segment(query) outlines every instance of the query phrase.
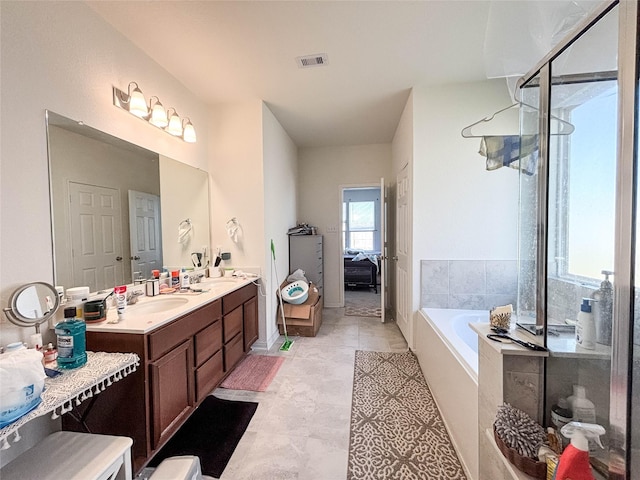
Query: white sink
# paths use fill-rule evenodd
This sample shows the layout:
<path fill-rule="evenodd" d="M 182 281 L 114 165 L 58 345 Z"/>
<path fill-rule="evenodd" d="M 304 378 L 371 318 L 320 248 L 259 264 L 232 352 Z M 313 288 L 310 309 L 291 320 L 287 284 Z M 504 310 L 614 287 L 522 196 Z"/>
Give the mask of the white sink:
<path fill-rule="evenodd" d="M 211 285 L 222 284 L 237 283 L 238 280 L 234 278 L 216 277 L 218 278 L 209 278 L 207 279 L 202 281 L 202 283 L 206 283 Z"/>
<path fill-rule="evenodd" d="M 143 303 L 127 307 L 125 312 L 135 314 L 147 314 L 158 313 L 185 305 L 188 301 L 188 299 L 183 297 L 163 297 L 165 298 L 154 299 L 150 299 Z"/>

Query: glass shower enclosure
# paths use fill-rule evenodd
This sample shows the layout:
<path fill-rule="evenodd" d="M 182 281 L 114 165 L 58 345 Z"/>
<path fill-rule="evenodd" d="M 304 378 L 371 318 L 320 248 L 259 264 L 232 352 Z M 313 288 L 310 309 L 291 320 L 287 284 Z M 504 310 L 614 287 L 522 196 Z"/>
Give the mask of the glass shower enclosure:
<path fill-rule="evenodd" d="M 637 137 L 638 85 L 638 2 L 614 2 L 604 3 L 566 39 L 544 58 L 542 62 L 518 82 L 521 136 L 534 136 L 537 142 L 537 155 L 520 164 L 519 247 L 517 323 L 551 352 L 545 363 L 545 391 L 543 408 L 546 427 L 552 425 L 550 412 L 553 406 L 571 404 L 577 396 L 585 396 L 593 405 L 592 409 L 574 409 L 574 419 L 603 425 L 607 432 L 602 439 L 606 449 L 592 452 L 592 467 L 600 478 L 640 478 L 640 327 L 636 251 L 639 222 Z M 580 310 L 590 310 L 593 323 L 577 321 Z"/>

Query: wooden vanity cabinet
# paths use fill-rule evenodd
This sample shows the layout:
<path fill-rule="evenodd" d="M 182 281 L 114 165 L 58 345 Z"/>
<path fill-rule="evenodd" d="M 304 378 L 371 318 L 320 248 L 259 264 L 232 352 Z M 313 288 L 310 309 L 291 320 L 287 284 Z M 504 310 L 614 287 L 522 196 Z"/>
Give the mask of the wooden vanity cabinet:
<path fill-rule="evenodd" d="M 124 352 L 136 352 L 141 358 L 139 369 L 103 393 L 112 395 L 98 395 L 92 410 L 86 421 L 88 429 L 93 433 L 130 436 L 133 440 L 133 466 L 135 471 L 141 469 L 151 457 L 187 419 L 202 399 L 216 387 L 224 375 L 220 364 L 216 369 L 216 362 L 222 357 L 222 299 L 217 299 L 147 334 L 95 332 L 87 331 L 87 349 L 95 351 Z M 63 428 L 71 430 L 83 430 L 80 426 L 66 415 L 63 421 Z"/>
<path fill-rule="evenodd" d="M 257 287 L 249 284 L 193 311 L 147 334 L 97 332 L 87 331 L 87 350 L 113 352 L 135 352 L 141 359 L 139 369 L 96 397 L 91 412 L 84 420 L 86 427 L 93 433 L 127 436 L 133 438 L 133 468 L 136 473 L 186 420 L 204 398 L 214 390 L 239 361 L 257 338 Z M 63 419 L 63 429 L 83 431 L 84 427 L 68 414 Z"/>

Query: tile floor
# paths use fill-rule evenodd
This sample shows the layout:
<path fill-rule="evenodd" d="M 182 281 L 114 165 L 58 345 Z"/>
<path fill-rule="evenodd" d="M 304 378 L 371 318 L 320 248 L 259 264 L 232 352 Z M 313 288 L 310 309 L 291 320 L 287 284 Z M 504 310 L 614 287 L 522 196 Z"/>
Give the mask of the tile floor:
<path fill-rule="evenodd" d="M 286 360 L 266 392 L 253 392 L 218 389 L 213 393 L 221 398 L 259 402 L 259 407 L 224 472 L 221 480 L 289 480 L 346 480 L 349 440 L 349 429 L 355 350 L 364 350 L 402 352 L 407 350 L 407 345 L 396 323 L 392 321 L 382 324 L 379 318 L 344 316 L 344 308 L 323 310 L 323 323 L 316 337 L 293 337 L 295 341 L 289 353 L 278 350 L 283 341 L 282 336 L 268 354 L 286 356 Z"/>

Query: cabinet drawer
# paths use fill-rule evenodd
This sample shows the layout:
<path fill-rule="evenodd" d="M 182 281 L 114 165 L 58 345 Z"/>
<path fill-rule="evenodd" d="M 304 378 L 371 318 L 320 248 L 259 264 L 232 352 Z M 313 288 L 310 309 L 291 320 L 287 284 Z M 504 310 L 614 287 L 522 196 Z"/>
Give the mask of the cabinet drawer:
<path fill-rule="evenodd" d="M 222 348 L 222 321 L 218 320 L 195 335 L 195 365 L 199 366 L 216 352 Z"/>
<path fill-rule="evenodd" d="M 229 313 L 224 315 L 223 320 L 223 338 L 225 344 L 238 334 L 242 332 L 243 318 L 243 309 L 241 305 Z"/>
<path fill-rule="evenodd" d="M 220 350 L 196 370 L 196 399 L 198 403 L 211 392 L 212 392 L 224 374 L 223 361 L 223 354 L 222 350 Z"/>
<path fill-rule="evenodd" d="M 243 354 L 243 336 L 239 334 L 230 342 L 224 346 L 224 358 L 225 372 L 230 371 L 238 362 L 242 358 Z"/>
<path fill-rule="evenodd" d="M 254 284 L 249 284 L 235 291 L 230 293 L 223 297 L 223 314 L 230 312 L 257 294 L 256 287 Z"/>
<path fill-rule="evenodd" d="M 221 316 L 221 305 L 220 300 L 216 300 L 174 321 L 152 333 L 148 335 L 149 349 L 149 359 L 153 360 L 158 358 L 188 338 L 191 337 L 204 327 L 212 323 Z"/>

